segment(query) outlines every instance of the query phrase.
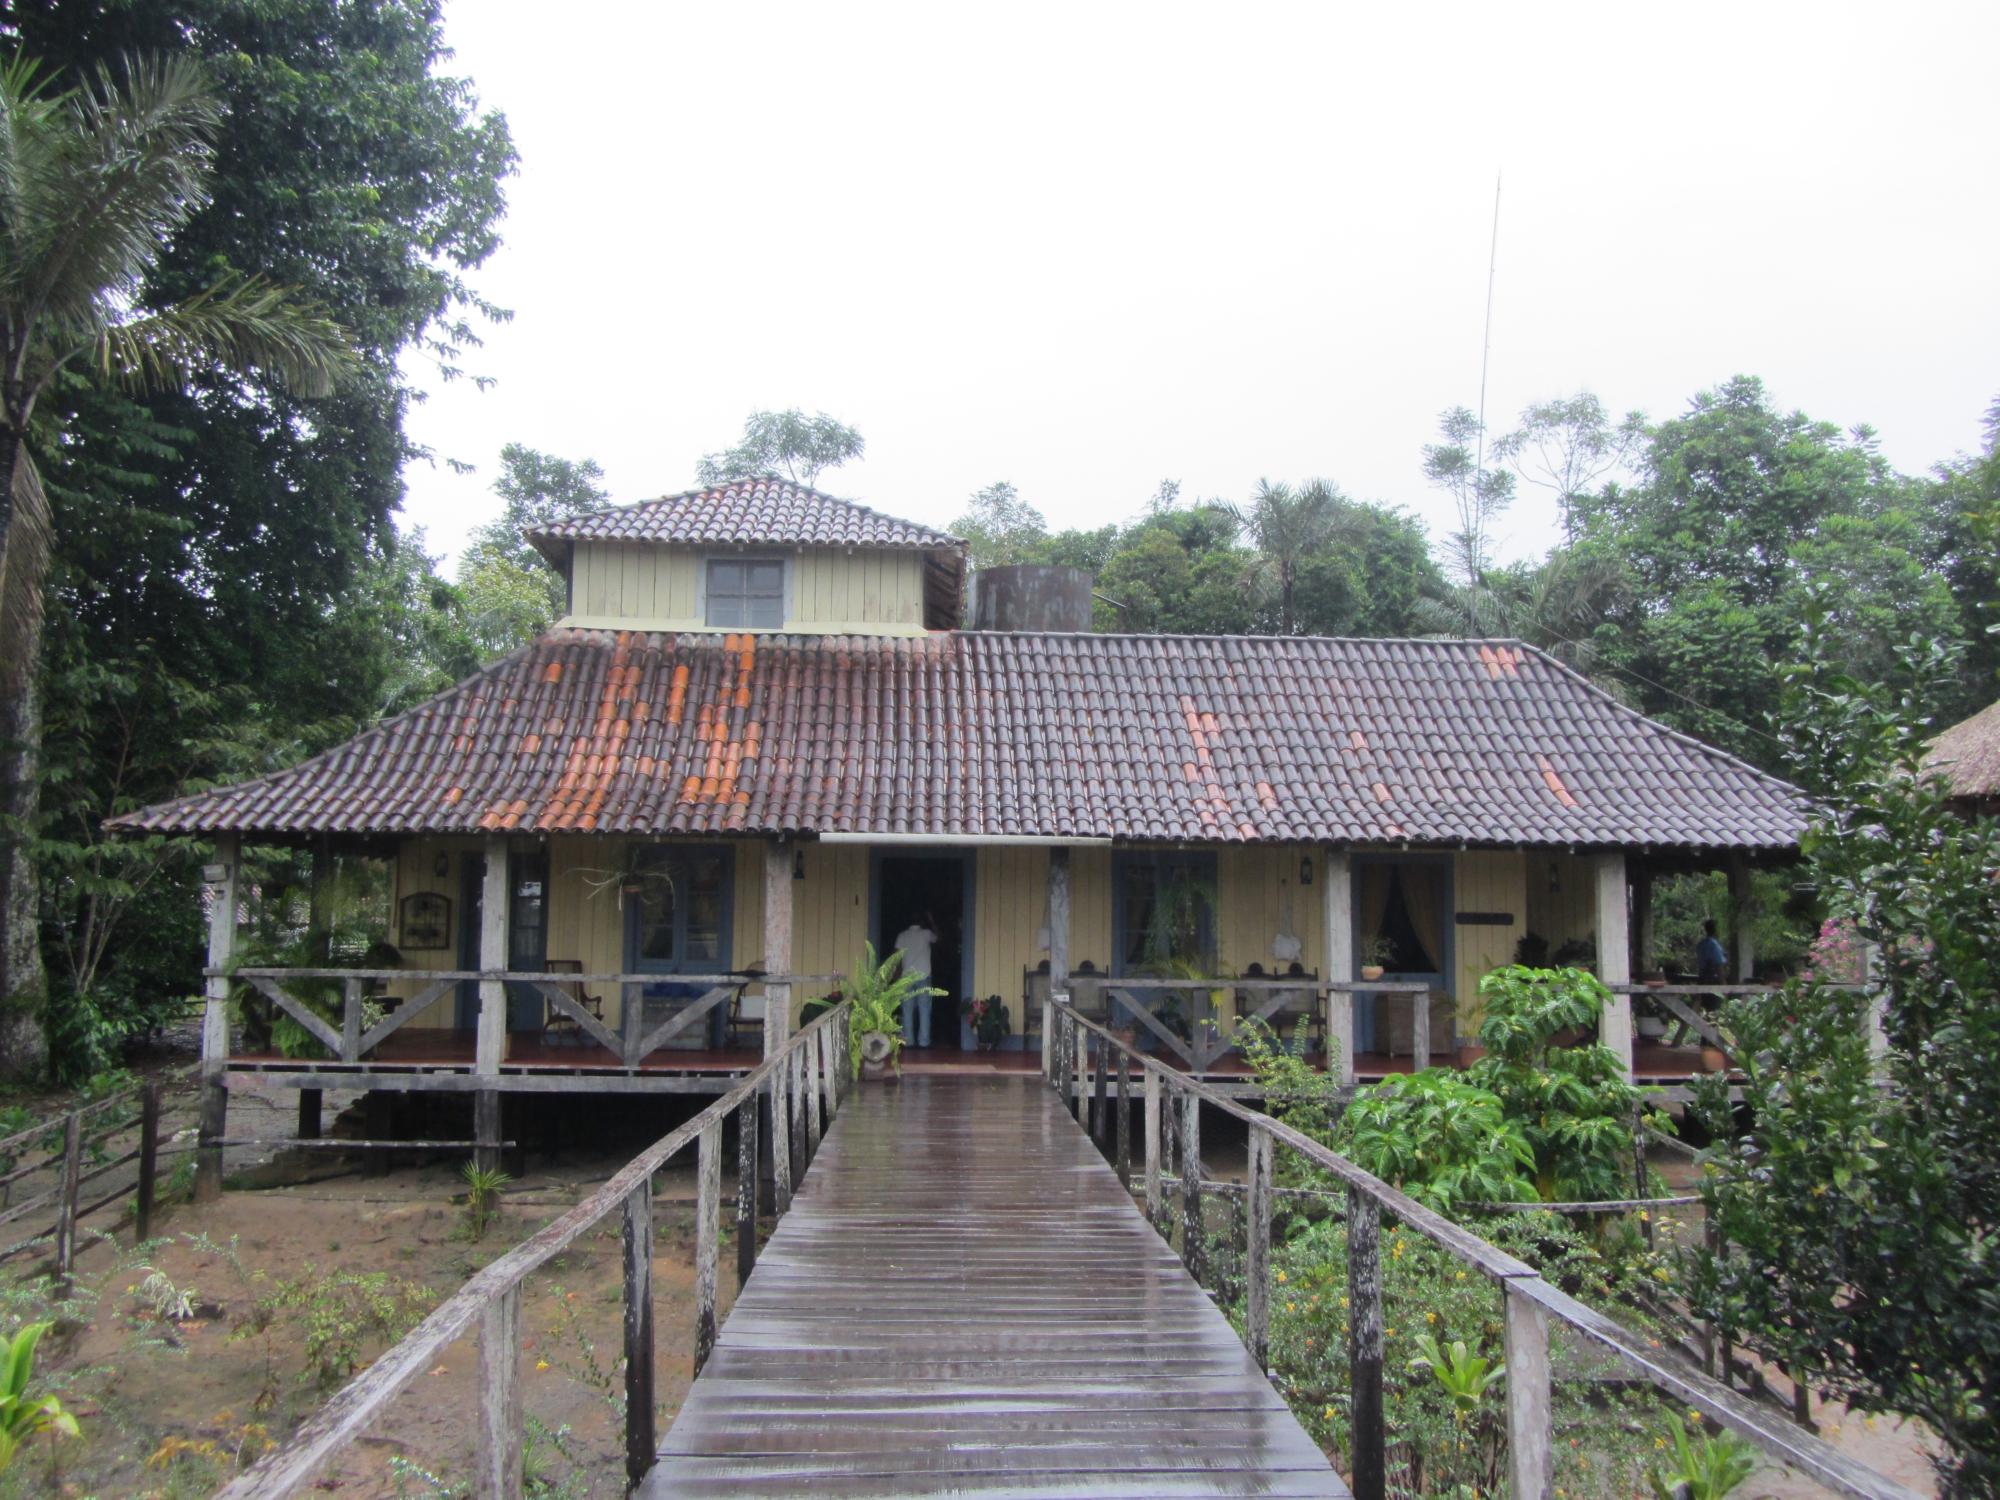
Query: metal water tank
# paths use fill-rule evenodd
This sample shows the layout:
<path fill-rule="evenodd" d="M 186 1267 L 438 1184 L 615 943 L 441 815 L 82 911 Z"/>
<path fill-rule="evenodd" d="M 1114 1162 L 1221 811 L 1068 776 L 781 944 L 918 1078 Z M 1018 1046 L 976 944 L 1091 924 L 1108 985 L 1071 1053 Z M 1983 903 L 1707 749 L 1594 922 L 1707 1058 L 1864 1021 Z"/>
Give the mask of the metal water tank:
<path fill-rule="evenodd" d="M 974 575 L 972 626 L 978 630 L 1088 633 L 1092 628 L 1092 573 L 1083 569 L 1054 565 L 1024 564 L 985 568 Z"/>

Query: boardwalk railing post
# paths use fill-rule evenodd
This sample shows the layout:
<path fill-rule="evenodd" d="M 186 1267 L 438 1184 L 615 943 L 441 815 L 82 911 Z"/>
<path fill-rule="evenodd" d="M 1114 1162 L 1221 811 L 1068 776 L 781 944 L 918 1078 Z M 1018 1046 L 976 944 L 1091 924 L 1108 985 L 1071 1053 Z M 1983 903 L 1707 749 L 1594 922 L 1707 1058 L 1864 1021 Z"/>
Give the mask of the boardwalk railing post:
<path fill-rule="evenodd" d="M 347 978 L 343 983 L 342 1030 L 341 1059 L 350 1063 L 360 1062 L 360 1041 L 362 1033 L 362 999 L 363 981 L 358 978 Z"/>
<path fill-rule="evenodd" d="M 1091 1110 L 1092 1122 L 1091 1135 L 1101 1151 L 1104 1143 L 1107 1124 L 1107 1072 L 1108 1068 L 1107 1045 L 1102 1038 L 1093 1037 L 1093 1057 Z"/>
<path fill-rule="evenodd" d="M 771 1142 L 775 1211 L 780 1217 L 789 1212 L 792 1198 L 792 1169 L 790 1148 L 791 1120 L 785 1069 L 782 1064 L 772 1069 L 770 1077 Z"/>
<path fill-rule="evenodd" d="M 803 1047 L 793 1047 L 789 1053 L 786 1067 L 789 1077 L 788 1095 L 792 1112 L 792 1155 L 794 1188 L 810 1164 L 811 1151 L 808 1131 L 808 1106 Z"/>
<path fill-rule="evenodd" d="M 1125 1052 L 1119 1048 L 1116 1057 L 1116 1112 L 1115 1129 L 1116 1151 L 1116 1169 L 1122 1186 L 1129 1192 L 1131 1176 L 1129 1070 Z"/>
<path fill-rule="evenodd" d="M 1553 1463 L 1553 1435 L 1548 1320 L 1544 1308 L 1503 1282 L 1505 1324 L 1504 1335 L 1511 1494 L 1519 1500 L 1548 1500 L 1552 1493 Z"/>
<path fill-rule="evenodd" d="M 67 1281 L 74 1264 L 76 1234 L 75 1230 L 81 1174 L 81 1115 L 73 1111 L 66 1119 L 60 1206 L 55 1233 L 56 1273 L 59 1280 Z"/>
<path fill-rule="evenodd" d="M 747 1281 L 754 1267 L 757 1253 L 758 1171 L 758 1102 L 754 1093 L 737 1108 L 738 1148 L 737 1217 L 737 1266 L 739 1290 Z"/>
<path fill-rule="evenodd" d="M 693 1372 L 698 1378 L 713 1349 L 717 1331 L 717 1301 L 720 1195 L 721 1122 L 719 1118 L 709 1122 L 700 1133 L 697 1161 L 696 1249 L 695 1278 L 696 1319 Z"/>
<path fill-rule="evenodd" d="M 1181 1258 L 1198 1285 L 1204 1281 L 1205 1267 L 1204 1224 L 1200 1183 L 1201 1165 L 1200 1138 L 1200 1099 L 1189 1091 L 1183 1095 L 1181 1102 L 1181 1164 L 1183 1241 Z"/>
<path fill-rule="evenodd" d="M 162 1087 L 156 1078 L 142 1087 L 141 1139 L 136 1208 L 136 1229 L 139 1242 L 150 1240 L 157 1193 L 158 1153 Z"/>
<path fill-rule="evenodd" d="M 475 1494 L 481 1500 L 522 1500 L 524 1487 L 522 1402 L 519 1378 L 521 1287 L 517 1284 L 501 1292 L 481 1313 L 479 1344 L 480 1406 L 478 1422 Z"/>
<path fill-rule="evenodd" d="M 1144 1104 L 1144 1160 L 1146 1213 L 1149 1221 L 1157 1230 L 1163 1224 L 1163 1198 L 1161 1176 L 1161 1083 L 1159 1074 L 1151 1068 L 1146 1068 L 1143 1082 Z"/>
<path fill-rule="evenodd" d="M 1247 1243 L 1245 1261 L 1246 1301 L 1246 1340 L 1250 1353 L 1259 1370 L 1268 1371 L 1268 1306 L 1273 1156 L 1273 1142 L 1266 1130 L 1252 1125 L 1249 1132 L 1247 1207 Z"/>
<path fill-rule="evenodd" d="M 808 1161 L 816 1154 L 823 1131 L 823 1108 L 822 1087 L 824 1078 L 823 1043 L 826 1031 L 822 1028 L 811 1035 L 800 1055 L 801 1070 L 804 1075 L 807 1104 L 807 1147 L 806 1154 Z"/>
<path fill-rule="evenodd" d="M 650 1174 L 626 1199 L 623 1223 L 624 1279 L 624 1339 L 626 1398 L 625 1456 L 628 1479 L 636 1485 L 655 1459 L 654 1396 L 655 1339 L 652 1282 L 653 1220 L 653 1184 Z"/>
<path fill-rule="evenodd" d="M 1350 1187 L 1348 1195 L 1349 1350 L 1351 1403 L 1351 1483 L 1355 1500 L 1385 1500 L 1385 1436 L 1383 1402 L 1384 1327 L 1379 1247 L 1380 1215 L 1378 1203 L 1359 1189 Z"/>

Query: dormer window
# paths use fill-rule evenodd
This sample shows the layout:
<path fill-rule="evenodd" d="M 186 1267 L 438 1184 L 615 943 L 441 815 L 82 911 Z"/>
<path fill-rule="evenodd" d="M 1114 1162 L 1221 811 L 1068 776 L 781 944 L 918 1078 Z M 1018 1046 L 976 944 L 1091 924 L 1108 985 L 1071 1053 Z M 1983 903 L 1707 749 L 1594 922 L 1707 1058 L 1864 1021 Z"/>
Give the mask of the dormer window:
<path fill-rule="evenodd" d="M 743 630 L 779 630 L 785 625 L 785 563 L 777 559 L 711 559 L 706 562 L 705 595 L 705 624 L 712 628 Z"/>

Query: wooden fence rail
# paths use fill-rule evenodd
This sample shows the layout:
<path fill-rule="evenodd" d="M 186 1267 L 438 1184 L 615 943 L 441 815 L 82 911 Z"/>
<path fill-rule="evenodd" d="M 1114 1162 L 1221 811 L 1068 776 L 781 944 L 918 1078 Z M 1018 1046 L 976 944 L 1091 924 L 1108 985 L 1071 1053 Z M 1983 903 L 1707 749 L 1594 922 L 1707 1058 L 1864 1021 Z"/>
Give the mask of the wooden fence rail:
<path fill-rule="evenodd" d="M 1167 1219 L 1162 1175 L 1176 1134 L 1169 1121 L 1177 1106 L 1183 1257 L 1200 1280 L 1202 1249 L 1200 1122 L 1204 1107 L 1234 1117 L 1248 1130 L 1250 1164 L 1245 1265 L 1253 1290 L 1246 1298 L 1246 1344 L 1262 1363 L 1268 1350 L 1268 1288 L 1262 1285 L 1271 1250 L 1271 1152 L 1280 1145 L 1342 1183 L 1347 1192 L 1349 1335 L 1352 1406 L 1351 1484 L 1357 1500 L 1383 1500 L 1387 1443 L 1382 1408 L 1383 1318 L 1379 1231 L 1384 1215 L 1428 1239 L 1493 1283 L 1503 1296 L 1510 1493 L 1518 1500 L 1548 1500 L 1553 1491 L 1553 1387 L 1548 1345 L 1551 1320 L 1615 1357 L 1685 1409 L 1697 1410 L 1774 1458 L 1852 1500 L 1917 1500 L 1917 1495 L 1666 1354 L 1638 1334 L 1548 1284 L 1535 1269 L 1402 1193 L 1311 1138 L 1132 1047 L 1058 998 L 1051 1007 L 1056 1032 L 1045 1074 L 1072 1115 L 1084 1120 L 1096 1082 L 1114 1057 L 1143 1069 L 1145 1200 L 1149 1217 L 1165 1234 Z"/>
<path fill-rule="evenodd" d="M 49 1155 L 16 1167 L 0 1177 L 0 1189 L 51 1168 L 58 1174 L 55 1186 L 0 1209 L 0 1227 L 54 1205 L 53 1224 L 0 1252 L 0 1260 L 26 1252 L 44 1241 L 52 1241 L 55 1275 L 66 1280 L 72 1272 L 80 1245 L 81 1219 L 136 1194 L 137 1239 L 149 1239 L 156 1207 L 159 1160 L 172 1150 L 161 1146 L 160 1127 L 163 1099 L 168 1082 L 188 1082 L 191 1073 L 178 1078 L 154 1079 L 49 1118 L 0 1140 L 0 1152 L 46 1141 L 59 1135 L 63 1144 Z M 82 1200 L 82 1187 L 136 1161 L 139 1167 L 135 1180 L 87 1202 Z M 85 1152 L 136 1126 L 140 1133 L 138 1145 L 106 1160 L 91 1161 Z M 136 1101 L 138 1114 L 86 1133 L 85 1121 Z"/>
<path fill-rule="evenodd" d="M 799 1030 L 784 1046 L 696 1116 L 641 1152 L 587 1198 L 474 1276 L 412 1331 L 327 1402 L 282 1448 L 267 1455 L 221 1491 L 217 1500 L 276 1500 L 302 1492 L 451 1343 L 478 1325 L 481 1395 L 475 1419 L 475 1493 L 483 1500 L 519 1500 L 524 1490 L 520 1372 L 522 1293 L 528 1277 L 605 1218 L 622 1213 L 624 1253 L 625 1453 L 628 1479 L 635 1485 L 655 1460 L 652 1184 L 655 1174 L 692 1145 L 697 1157 L 695 1368 L 697 1375 L 714 1344 L 720 1215 L 720 1163 L 723 1123 L 734 1113 L 748 1142 L 738 1164 L 754 1163 L 760 1100 L 769 1099 L 773 1143 L 798 1140 L 801 1151 L 773 1153 L 778 1212 L 789 1204 L 794 1172 L 803 1172 L 819 1133 L 806 1127 L 808 1115 L 827 1120 L 848 1094 L 850 1002 L 843 1002 Z M 755 1261 L 756 1175 L 753 1165 L 736 1203 L 739 1277 L 747 1277 Z"/>

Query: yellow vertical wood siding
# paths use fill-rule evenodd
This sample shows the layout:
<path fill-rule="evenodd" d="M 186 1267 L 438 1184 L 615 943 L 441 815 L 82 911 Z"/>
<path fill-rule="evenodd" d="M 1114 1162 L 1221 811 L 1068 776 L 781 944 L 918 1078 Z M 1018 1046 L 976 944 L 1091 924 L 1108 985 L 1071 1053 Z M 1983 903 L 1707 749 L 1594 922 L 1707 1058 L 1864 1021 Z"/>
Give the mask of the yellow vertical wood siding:
<path fill-rule="evenodd" d="M 923 628 L 924 559 L 918 551 L 846 549 L 748 549 L 745 556 L 780 556 L 787 560 L 790 586 L 787 631 L 803 633 L 919 633 Z M 579 543 L 574 551 L 571 621 L 583 625 L 696 631 L 708 628 L 700 615 L 701 573 L 707 556 L 730 556 L 694 549 L 630 543 Z"/>
<path fill-rule="evenodd" d="M 1514 919 L 1508 925 L 1456 925 L 1454 994 L 1459 1004 L 1457 1026 L 1460 1037 L 1469 1037 L 1477 1030 L 1481 1009 L 1477 986 L 1487 971 L 1513 963 L 1516 943 L 1524 931 L 1527 917 L 1526 857 L 1521 850 L 1459 852 L 1454 859 L 1454 912 L 1507 913 Z"/>

